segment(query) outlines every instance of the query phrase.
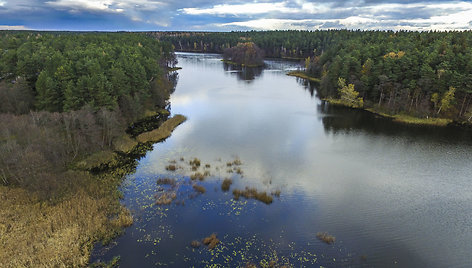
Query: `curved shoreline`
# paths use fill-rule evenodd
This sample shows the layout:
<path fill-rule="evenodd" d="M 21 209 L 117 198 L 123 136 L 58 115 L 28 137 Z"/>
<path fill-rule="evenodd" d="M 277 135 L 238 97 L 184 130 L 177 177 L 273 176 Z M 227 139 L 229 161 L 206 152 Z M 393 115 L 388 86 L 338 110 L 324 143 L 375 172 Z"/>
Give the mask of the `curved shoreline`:
<path fill-rule="evenodd" d="M 469 124 L 457 122 L 451 119 L 444 118 L 430 117 L 422 118 L 409 115 L 405 114 L 388 114 L 377 110 L 373 107 L 364 108 L 352 107 L 343 103 L 341 100 L 330 98 L 323 98 L 322 101 L 325 101 L 332 105 L 342 106 L 344 107 L 366 111 L 381 117 L 390 119 L 394 122 L 405 124 L 423 126 L 430 126 L 445 127 L 454 124 L 465 128 Z M 309 81 L 319 83 L 321 79 L 311 76 L 302 71 L 290 71 L 287 75 L 309 80 Z"/>

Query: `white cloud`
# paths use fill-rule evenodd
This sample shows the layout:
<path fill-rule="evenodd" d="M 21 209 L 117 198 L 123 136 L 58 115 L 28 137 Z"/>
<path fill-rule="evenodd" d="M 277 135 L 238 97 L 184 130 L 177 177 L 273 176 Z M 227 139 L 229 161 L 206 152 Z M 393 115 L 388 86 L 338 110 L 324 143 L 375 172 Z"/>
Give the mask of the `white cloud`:
<path fill-rule="evenodd" d="M 235 26 L 245 27 L 253 29 L 262 30 L 288 29 L 306 29 L 306 23 L 314 21 L 312 20 L 303 20 L 281 19 L 258 19 L 254 20 L 251 20 L 238 22 L 234 22 L 221 24 L 216 25 L 220 27 Z"/>
<path fill-rule="evenodd" d="M 28 28 L 22 25 L 0 25 L 0 30 L 29 30 Z"/>
<path fill-rule="evenodd" d="M 297 8 L 286 7 L 286 2 L 280 2 L 278 3 L 256 3 L 240 4 L 232 5 L 230 4 L 216 5 L 210 8 L 184 8 L 179 10 L 187 14 L 192 15 L 240 15 L 261 14 L 273 12 L 290 13 L 299 13 L 301 10 Z"/>
<path fill-rule="evenodd" d="M 1 1 L 0 2 L 0 7 L 4 6 L 6 3 L 7 2 Z"/>
<path fill-rule="evenodd" d="M 81 0 L 58 0 L 56 1 L 49 1 L 45 3 L 53 7 L 70 10 L 74 11 L 81 10 L 104 11 L 117 11 L 110 8 L 113 3 L 113 1 L 103 1 Z"/>
<path fill-rule="evenodd" d="M 139 11 L 151 11 L 155 10 L 159 7 L 165 5 L 164 3 L 158 1 L 148 0 L 123 0 L 119 1 L 115 0 L 104 0 L 100 1 L 92 0 L 55 0 L 46 2 L 46 4 L 52 7 L 59 9 L 68 10 L 73 12 L 82 11 L 99 11 L 113 13 L 123 13 L 127 14 Z"/>
<path fill-rule="evenodd" d="M 423 3 L 401 4 L 380 4 L 362 7 L 348 7 L 336 8 L 336 12 L 351 15 L 347 17 L 334 14 L 331 18 L 325 19 L 316 18 L 300 19 L 295 19 L 273 18 L 269 19 L 263 18 L 219 24 L 215 26 L 222 27 L 234 26 L 260 30 L 291 29 L 306 29 L 310 30 L 319 29 L 348 28 L 346 29 L 368 29 L 375 30 L 380 29 L 403 30 L 467 30 L 471 28 L 472 14 L 472 3 L 464 2 L 454 2 L 450 3 L 425 4 Z M 317 6 L 312 3 L 306 3 L 303 1 L 297 1 L 304 9 L 298 11 L 310 15 L 320 12 L 329 7 L 329 5 L 321 5 Z M 417 10 L 421 13 L 425 8 L 434 13 L 428 18 L 402 18 L 402 11 L 409 10 Z"/>

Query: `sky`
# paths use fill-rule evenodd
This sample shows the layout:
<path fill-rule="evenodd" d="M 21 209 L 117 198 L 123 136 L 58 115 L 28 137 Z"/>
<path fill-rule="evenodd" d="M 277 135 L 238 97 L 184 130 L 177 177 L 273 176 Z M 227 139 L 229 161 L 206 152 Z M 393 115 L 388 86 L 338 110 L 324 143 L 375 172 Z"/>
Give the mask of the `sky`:
<path fill-rule="evenodd" d="M 0 0 L 0 30 L 11 29 L 90 31 L 212 31 L 255 30 L 281 30 L 292 29 L 303 30 L 336 29 L 387 30 L 412 30 L 416 31 L 433 30 L 465 30 L 472 29 L 472 1 L 451 1 L 435 0 L 431 1 L 401 0 L 286 0 L 264 1 L 242 0 L 225 1 L 217 0 L 182 0 L 178 1 L 168 0 Z"/>

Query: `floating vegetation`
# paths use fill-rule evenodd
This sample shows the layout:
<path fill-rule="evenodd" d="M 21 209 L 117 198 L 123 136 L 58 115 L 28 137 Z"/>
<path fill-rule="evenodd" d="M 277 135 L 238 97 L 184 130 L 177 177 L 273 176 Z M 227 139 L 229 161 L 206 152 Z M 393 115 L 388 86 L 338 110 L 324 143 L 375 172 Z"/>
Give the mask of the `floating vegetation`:
<path fill-rule="evenodd" d="M 156 199 L 156 202 L 154 202 L 158 205 L 169 205 L 171 204 L 173 200 L 175 200 L 177 196 L 175 191 L 170 191 L 168 192 L 162 192 L 155 195 Z"/>
<path fill-rule="evenodd" d="M 228 162 L 226 163 L 227 167 L 230 167 L 234 164 L 232 162 Z"/>
<path fill-rule="evenodd" d="M 195 173 L 190 176 L 191 180 L 197 180 L 197 179 L 201 181 L 203 181 L 205 179 L 205 175 L 199 172 L 197 172 Z"/>
<path fill-rule="evenodd" d="M 274 201 L 273 200 L 272 196 L 267 194 L 266 192 L 258 192 L 256 188 L 252 188 L 246 187 L 245 190 L 239 190 L 237 189 L 233 190 L 233 196 L 235 200 L 239 200 L 241 196 L 246 198 L 247 199 L 255 199 L 262 202 L 266 204 L 270 204 Z"/>
<path fill-rule="evenodd" d="M 160 178 L 157 180 L 157 184 L 160 185 L 170 185 L 172 186 L 176 184 L 176 180 L 172 178 Z"/>
<path fill-rule="evenodd" d="M 276 197 L 280 197 L 281 191 L 280 190 L 276 190 L 271 193 L 271 194 Z"/>
<path fill-rule="evenodd" d="M 203 193 L 202 194 L 206 192 L 206 191 L 205 187 L 204 187 L 200 185 L 195 184 L 191 187 L 193 187 L 193 189 L 199 193 Z"/>
<path fill-rule="evenodd" d="M 190 245 L 191 245 L 192 248 L 198 248 L 202 245 L 201 244 L 199 241 L 195 240 L 193 240 Z"/>
<path fill-rule="evenodd" d="M 237 173 L 237 174 L 242 175 L 243 173 L 242 169 L 240 167 L 236 167 L 232 169 Z"/>
<path fill-rule="evenodd" d="M 238 158 L 236 159 L 231 163 L 234 165 L 238 166 L 242 165 L 242 163 L 240 159 Z"/>
<path fill-rule="evenodd" d="M 164 168 L 168 171 L 175 171 L 177 169 L 176 165 L 172 164 L 169 165 Z"/>
<path fill-rule="evenodd" d="M 228 192 L 232 183 L 232 179 L 226 178 L 225 180 L 224 178 L 222 185 L 221 184 L 221 189 L 226 192 L 227 190 Z"/>
<path fill-rule="evenodd" d="M 210 176 L 211 175 L 209 171 L 204 171 L 203 176 L 206 177 Z"/>
<path fill-rule="evenodd" d="M 195 158 L 188 163 L 193 167 L 200 167 L 201 163 L 201 161 L 197 158 Z"/>
<path fill-rule="evenodd" d="M 210 236 L 203 239 L 203 244 L 208 246 L 208 249 L 211 250 L 215 248 L 218 244 L 220 241 L 216 236 L 216 234 L 214 233 L 210 235 Z"/>
<path fill-rule="evenodd" d="M 333 244 L 335 241 L 335 237 L 331 235 L 330 235 L 326 232 L 318 232 L 316 235 L 317 238 L 322 241 L 328 244 Z"/>
<path fill-rule="evenodd" d="M 206 164 L 205 167 L 206 168 L 210 168 L 212 166 L 210 164 Z"/>

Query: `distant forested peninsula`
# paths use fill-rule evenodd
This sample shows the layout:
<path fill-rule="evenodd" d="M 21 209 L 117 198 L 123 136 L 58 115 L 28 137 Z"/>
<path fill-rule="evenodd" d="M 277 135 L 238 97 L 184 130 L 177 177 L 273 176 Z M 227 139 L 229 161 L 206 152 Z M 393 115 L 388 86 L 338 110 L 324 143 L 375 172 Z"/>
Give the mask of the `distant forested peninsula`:
<path fill-rule="evenodd" d="M 472 31 L 437 32 L 381 31 L 321 30 L 319 31 L 262 31 L 214 33 L 198 32 L 157 32 L 148 34 L 160 39 L 171 42 L 178 51 L 225 53 L 226 49 L 235 47 L 241 43 L 252 42 L 262 49 L 266 57 L 283 58 L 303 61 L 304 67 L 302 76 L 319 80 L 318 91 L 319 96 L 334 103 L 368 109 L 386 115 L 426 118 L 438 117 L 463 123 L 472 121 Z"/>

